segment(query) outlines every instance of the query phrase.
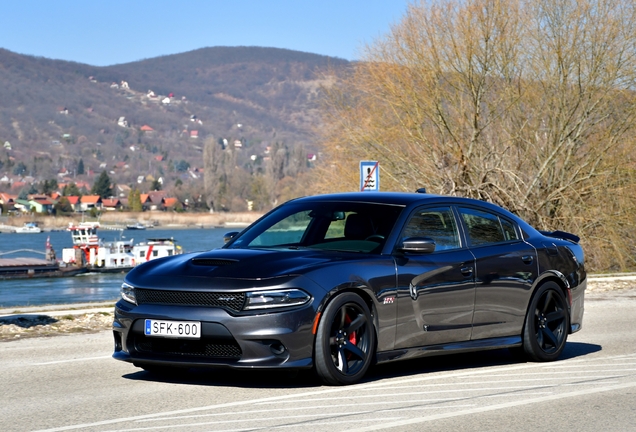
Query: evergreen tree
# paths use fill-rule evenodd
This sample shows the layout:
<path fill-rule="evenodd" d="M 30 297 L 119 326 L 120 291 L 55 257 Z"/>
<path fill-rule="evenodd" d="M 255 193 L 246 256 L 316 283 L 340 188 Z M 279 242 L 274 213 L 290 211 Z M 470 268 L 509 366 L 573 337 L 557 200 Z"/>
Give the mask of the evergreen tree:
<path fill-rule="evenodd" d="M 63 188 L 62 193 L 63 196 L 82 196 L 81 192 L 75 183 L 70 183 Z"/>
<path fill-rule="evenodd" d="M 83 159 L 80 159 L 77 166 L 77 170 L 76 171 L 77 175 L 82 175 L 85 173 L 85 169 Z"/>
<path fill-rule="evenodd" d="M 111 180 L 106 171 L 102 171 L 102 172 L 93 185 L 91 190 L 91 194 L 98 195 L 102 198 L 107 198 L 113 196 L 113 188 L 111 184 Z"/>
<path fill-rule="evenodd" d="M 70 214 L 74 212 L 74 210 L 68 199 L 65 197 L 61 197 L 57 204 L 55 204 L 54 209 L 55 214 L 58 215 L 65 215 Z"/>
<path fill-rule="evenodd" d="M 129 194 L 128 199 L 128 204 L 131 212 L 142 212 L 143 208 L 140 197 L 140 191 L 136 189 L 132 189 Z"/>
<path fill-rule="evenodd" d="M 162 190 L 162 184 L 158 179 L 154 179 L 152 183 L 151 188 L 154 191 L 158 191 Z"/>

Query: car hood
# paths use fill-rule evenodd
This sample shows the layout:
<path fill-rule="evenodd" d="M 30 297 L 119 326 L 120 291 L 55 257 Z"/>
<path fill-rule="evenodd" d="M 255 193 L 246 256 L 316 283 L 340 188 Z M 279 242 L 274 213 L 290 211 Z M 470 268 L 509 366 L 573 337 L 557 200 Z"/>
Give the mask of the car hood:
<path fill-rule="evenodd" d="M 218 279 L 259 281 L 286 276 L 303 274 L 334 262 L 358 260 L 368 255 L 346 253 L 340 252 L 308 250 L 228 249 L 218 249 L 199 253 L 192 253 L 153 260 L 134 268 L 126 277 L 127 282 L 138 287 L 161 287 L 183 285 L 184 279 L 188 280 L 188 286 L 204 284 L 212 278 Z"/>

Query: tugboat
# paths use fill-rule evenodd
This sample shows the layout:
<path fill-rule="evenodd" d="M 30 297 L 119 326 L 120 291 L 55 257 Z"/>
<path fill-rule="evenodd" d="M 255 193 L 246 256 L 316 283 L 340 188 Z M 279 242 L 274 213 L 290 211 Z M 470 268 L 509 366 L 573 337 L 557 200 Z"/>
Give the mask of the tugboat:
<path fill-rule="evenodd" d="M 64 248 L 63 253 L 63 262 L 69 263 L 82 263 L 91 272 L 109 273 L 118 272 L 127 272 L 137 265 L 158 258 L 182 253 L 181 247 L 176 245 L 176 241 L 172 238 L 154 238 L 135 245 L 133 239 L 125 240 L 117 240 L 110 242 L 104 242 L 97 236 L 97 231 L 100 226 L 99 222 L 83 222 L 77 225 L 70 224 L 68 229 L 71 233 L 74 248 Z"/>
<path fill-rule="evenodd" d="M 127 240 L 118 240 L 110 242 L 104 242 L 97 236 L 97 230 L 100 226 L 99 222 L 83 222 L 77 225 L 69 224 L 68 229 L 71 233 L 73 244 L 73 248 L 67 248 L 63 249 L 63 262 L 70 263 L 83 263 L 89 272 L 112 273 L 125 273 L 131 270 L 135 265 L 135 260 L 132 252 L 133 246 L 133 239 Z"/>

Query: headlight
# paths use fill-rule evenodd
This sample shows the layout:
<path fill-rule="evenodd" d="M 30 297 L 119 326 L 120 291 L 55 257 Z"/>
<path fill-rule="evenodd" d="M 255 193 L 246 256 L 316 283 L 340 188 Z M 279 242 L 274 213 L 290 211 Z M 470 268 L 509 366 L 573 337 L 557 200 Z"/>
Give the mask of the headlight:
<path fill-rule="evenodd" d="M 137 305 L 135 291 L 134 287 L 124 282 L 121 286 L 120 291 L 120 292 L 122 299 L 131 303 Z"/>
<path fill-rule="evenodd" d="M 294 289 L 289 290 L 261 291 L 247 292 L 244 310 L 249 310 L 273 308 L 289 307 L 302 305 L 308 302 L 311 298 L 311 296 L 302 290 Z"/>

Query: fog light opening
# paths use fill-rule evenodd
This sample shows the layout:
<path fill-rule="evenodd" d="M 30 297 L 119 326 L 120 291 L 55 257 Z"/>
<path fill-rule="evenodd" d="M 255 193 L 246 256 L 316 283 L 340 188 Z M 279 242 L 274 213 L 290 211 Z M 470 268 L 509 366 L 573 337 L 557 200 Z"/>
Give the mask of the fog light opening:
<path fill-rule="evenodd" d="M 121 334 L 118 332 L 113 331 L 114 339 L 114 351 L 117 352 L 122 351 L 123 347 L 122 346 Z"/>
<path fill-rule="evenodd" d="M 277 356 L 279 356 L 284 355 L 287 351 L 287 349 L 282 343 L 278 342 L 274 342 L 270 344 L 270 349 L 273 354 Z"/>

